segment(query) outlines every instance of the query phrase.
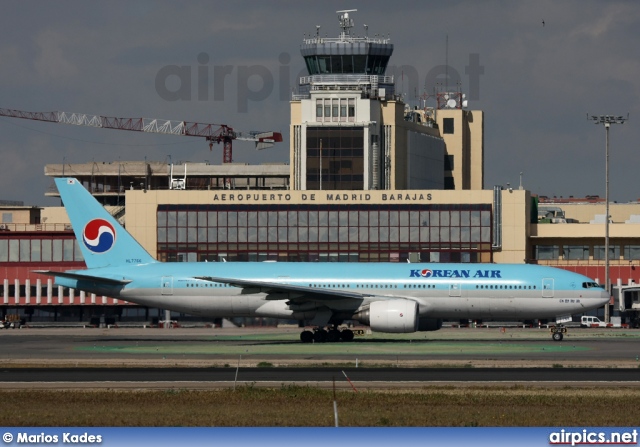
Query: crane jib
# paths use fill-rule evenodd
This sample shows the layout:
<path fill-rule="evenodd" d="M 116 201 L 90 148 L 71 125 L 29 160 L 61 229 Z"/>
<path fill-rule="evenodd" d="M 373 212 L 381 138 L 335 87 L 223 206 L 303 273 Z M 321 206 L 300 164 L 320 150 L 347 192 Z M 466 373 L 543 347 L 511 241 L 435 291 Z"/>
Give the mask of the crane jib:
<path fill-rule="evenodd" d="M 57 111 L 47 112 L 32 112 L 0 108 L 0 116 L 91 127 L 185 136 L 205 137 L 209 142 L 224 143 L 224 163 L 232 162 L 232 145 L 231 140 L 237 139 L 256 142 L 256 149 L 263 149 L 271 146 L 277 142 L 282 142 L 282 135 L 277 132 L 251 132 L 247 134 L 237 133 L 230 126 L 217 124 L 142 118 L 122 118 Z"/>

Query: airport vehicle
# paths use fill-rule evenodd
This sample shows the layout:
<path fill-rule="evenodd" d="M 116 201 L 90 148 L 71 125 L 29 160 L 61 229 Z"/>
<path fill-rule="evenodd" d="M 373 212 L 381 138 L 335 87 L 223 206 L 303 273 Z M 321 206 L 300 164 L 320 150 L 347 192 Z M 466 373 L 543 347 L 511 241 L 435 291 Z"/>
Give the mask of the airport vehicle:
<path fill-rule="evenodd" d="M 592 316 L 581 316 L 580 326 L 584 328 L 593 327 L 605 327 L 608 325 L 603 321 L 601 321 L 598 317 Z"/>
<path fill-rule="evenodd" d="M 494 264 L 326 263 L 287 263 L 265 262 L 219 263 L 195 262 L 158 262 L 97 202 L 77 179 L 58 177 L 55 181 L 66 209 L 88 269 L 62 272 L 37 271 L 55 277 L 55 284 L 144 305 L 210 317 L 264 317 L 305 320 L 313 330 L 304 330 L 300 336 L 302 342 L 352 340 L 353 332 L 348 329 L 338 331 L 338 325 L 347 320 L 355 320 L 370 326 L 373 331 L 396 333 L 439 330 L 444 318 L 457 319 L 462 318 L 504 320 L 565 317 L 602 306 L 609 298 L 607 293 L 591 279 L 569 271 L 538 265 Z M 553 340 L 561 340 L 565 329 L 561 324 L 553 333 Z"/>

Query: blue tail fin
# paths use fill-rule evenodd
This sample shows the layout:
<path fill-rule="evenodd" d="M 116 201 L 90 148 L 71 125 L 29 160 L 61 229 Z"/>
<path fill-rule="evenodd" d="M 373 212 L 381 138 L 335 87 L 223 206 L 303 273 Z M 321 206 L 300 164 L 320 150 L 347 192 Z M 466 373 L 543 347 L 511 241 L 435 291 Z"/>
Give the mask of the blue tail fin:
<path fill-rule="evenodd" d="M 104 208 L 84 187 L 76 178 L 56 178 L 55 182 L 61 197 L 88 268 L 142 264 L 157 262 Z"/>

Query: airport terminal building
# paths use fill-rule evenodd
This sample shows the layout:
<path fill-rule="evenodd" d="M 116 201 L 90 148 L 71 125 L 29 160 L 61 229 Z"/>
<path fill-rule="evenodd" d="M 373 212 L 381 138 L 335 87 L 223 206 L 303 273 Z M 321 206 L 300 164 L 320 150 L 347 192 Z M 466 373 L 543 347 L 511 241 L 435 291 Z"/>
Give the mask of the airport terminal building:
<path fill-rule="evenodd" d="M 485 187 L 484 180 L 484 112 L 468 109 L 461 92 L 440 91 L 435 108 L 410 108 L 394 90 L 394 78 L 384 73 L 394 48 L 389 39 L 352 36 L 352 20 L 342 18 L 339 38 L 306 38 L 300 49 L 308 69 L 290 103 L 290 162 L 264 165 L 115 161 L 45 166 L 45 175 L 52 177 L 72 176 L 78 178 L 150 253 L 161 261 L 220 262 L 272 261 L 285 262 L 537 263 L 569 269 L 602 281 L 604 276 L 604 202 L 595 197 L 566 201 L 535 197 L 524 188 Z M 107 297 L 52 286 L 51 279 L 32 271 L 85 268 L 63 207 L 39 208 L 0 204 L 0 304 L 3 315 L 22 314 L 29 320 L 86 321 L 92 315 L 109 315 L 118 318 L 148 318 L 158 312 Z M 610 245 L 611 283 L 640 282 L 640 203 L 611 204 Z M 55 189 L 45 193 L 56 197 Z"/>

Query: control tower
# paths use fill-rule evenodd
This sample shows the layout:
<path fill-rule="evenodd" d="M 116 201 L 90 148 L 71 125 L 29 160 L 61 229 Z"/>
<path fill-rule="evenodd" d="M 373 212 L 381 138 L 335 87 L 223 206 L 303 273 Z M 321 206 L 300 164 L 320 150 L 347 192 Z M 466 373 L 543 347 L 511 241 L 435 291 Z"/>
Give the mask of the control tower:
<path fill-rule="evenodd" d="M 356 10 L 338 11 L 340 32 L 338 38 L 321 37 L 320 26 L 316 27 L 315 34 L 304 39 L 301 48 L 309 76 L 300 77 L 298 91 L 291 100 L 291 188 L 298 190 L 345 190 L 444 189 L 444 141 L 431 121 L 425 119 L 420 122 L 405 120 L 406 106 L 395 92 L 394 78 L 385 74 L 394 46 L 388 37 L 369 36 L 368 26 L 364 25 L 360 36 L 356 35 L 350 14 Z"/>
<path fill-rule="evenodd" d="M 348 14 L 357 10 L 338 11 L 340 15 L 339 23 L 341 30 L 340 36 L 336 38 L 320 38 L 320 26 L 316 27 L 316 36 L 305 39 L 301 48 L 301 53 L 305 61 L 309 76 L 301 78 L 299 91 L 301 95 L 309 95 L 312 90 L 359 90 L 368 98 L 379 98 L 392 99 L 394 92 L 394 81 L 392 76 L 385 76 L 386 67 L 393 52 L 393 46 L 388 38 L 367 37 L 368 28 L 365 24 L 365 37 L 358 37 L 353 34 L 354 21 Z"/>

